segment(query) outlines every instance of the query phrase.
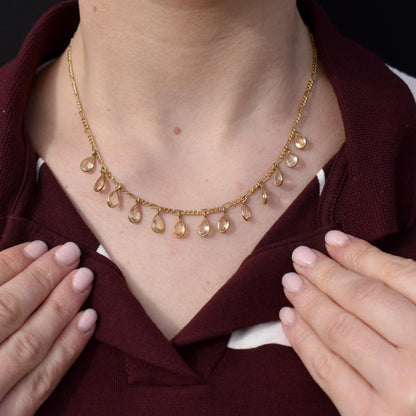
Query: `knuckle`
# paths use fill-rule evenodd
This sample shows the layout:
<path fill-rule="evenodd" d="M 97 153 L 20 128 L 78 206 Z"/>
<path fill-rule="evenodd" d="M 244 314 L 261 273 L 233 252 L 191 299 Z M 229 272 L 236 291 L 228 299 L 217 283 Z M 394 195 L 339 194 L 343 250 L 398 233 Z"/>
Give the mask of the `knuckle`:
<path fill-rule="evenodd" d="M 325 292 L 329 290 L 332 284 L 334 277 L 339 271 L 339 264 L 332 262 L 326 262 L 322 263 L 321 267 L 317 267 L 316 269 L 312 271 L 313 278 L 317 283 L 318 287 L 322 289 Z"/>
<path fill-rule="evenodd" d="M 352 321 L 354 318 L 347 313 L 342 313 L 337 317 L 335 318 L 333 323 L 328 330 L 327 337 L 330 345 L 336 345 L 346 340 L 350 339 L 351 334 L 353 329 Z"/>
<path fill-rule="evenodd" d="M 318 306 L 316 297 L 315 295 L 310 293 L 308 294 L 305 293 L 302 297 L 302 309 L 304 314 L 310 316 L 311 316 L 317 313 Z"/>
<path fill-rule="evenodd" d="M 18 320 L 21 314 L 21 308 L 20 303 L 18 299 L 15 295 L 10 292 L 3 292 L 0 296 L 0 322 L 7 327 L 11 325 Z"/>
<path fill-rule="evenodd" d="M 363 266 L 364 262 L 368 261 L 368 258 L 379 251 L 377 248 L 365 241 L 361 241 L 355 245 L 351 245 L 350 249 L 346 251 L 345 256 L 347 263 L 351 265 L 354 270 L 361 270 Z"/>
<path fill-rule="evenodd" d="M 390 278 L 395 280 L 400 278 L 404 278 L 410 276 L 416 277 L 416 262 L 410 259 L 403 258 L 399 257 L 395 257 L 385 263 L 384 268 L 384 274 Z"/>
<path fill-rule="evenodd" d="M 354 301 L 360 303 L 369 300 L 371 301 L 381 293 L 385 287 L 384 283 L 380 281 L 369 279 L 359 279 L 354 285 L 352 289 L 351 296 Z"/>
<path fill-rule="evenodd" d="M 61 344 L 60 352 L 61 362 L 69 362 L 73 360 L 80 352 L 80 350 L 76 342 L 71 342 L 69 339 Z"/>
<path fill-rule="evenodd" d="M 20 271 L 19 258 L 18 256 L 13 256 L 8 253 L 3 251 L 4 252 L 0 252 L 0 266 L 4 271 L 6 274 L 10 274 L 15 275 Z"/>
<path fill-rule="evenodd" d="M 36 403 L 43 402 L 50 394 L 54 388 L 56 377 L 56 371 L 52 368 L 42 371 L 38 371 L 31 380 L 27 390 L 32 402 L 33 401 Z"/>
<path fill-rule="evenodd" d="M 312 363 L 313 368 L 317 377 L 321 380 L 326 384 L 330 382 L 333 376 L 334 372 L 334 367 L 328 353 L 321 351 L 315 357 Z"/>
<path fill-rule="evenodd" d="M 53 267 L 49 266 L 45 263 L 37 264 L 35 268 L 29 270 L 30 275 L 31 279 L 35 281 L 39 285 L 43 288 L 49 293 L 52 291 L 55 286 L 54 277 L 54 271 Z"/>
<path fill-rule="evenodd" d="M 50 307 L 54 316 L 58 316 L 60 319 L 64 319 L 66 321 L 70 320 L 74 314 L 74 312 L 71 307 L 64 302 L 61 301 L 57 299 L 51 298 L 50 301 Z"/>
<path fill-rule="evenodd" d="M 19 364 L 35 363 L 39 361 L 41 357 L 42 351 L 42 344 L 40 340 L 36 335 L 31 332 L 27 330 L 20 330 L 15 336 L 16 338 L 13 346 L 12 359 Z"/>
<path fill-rule="evenodd" d="M 297 348 L 302 346 L 303 345 L 307 345 L 309 337 L 309 335 L 307 331 L 302 329 L 297 329 L 292 335 L 291 343 L 294 348 Z"/>

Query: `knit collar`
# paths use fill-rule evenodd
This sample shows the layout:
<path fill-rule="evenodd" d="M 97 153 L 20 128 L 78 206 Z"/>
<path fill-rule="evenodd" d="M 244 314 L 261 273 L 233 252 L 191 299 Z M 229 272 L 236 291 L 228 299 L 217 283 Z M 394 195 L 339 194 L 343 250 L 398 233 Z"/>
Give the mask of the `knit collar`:
<path fill-rule="evenodd" d="M 198 313 L 192 321 L 169 343 L 146 316 L 137 326 L 137 332 L 114 337 L 123 314 L 127 316 L 139 307 L 125 287 L 120 289 L 114 279 L 103 279 L 96 283 L 91 306 L 100 308 L 106 302 L 115 302 L 114 291 L 120 291 L 131 300 L 119 310 L 115 304 L 111 319 L 97 329 L 95 337 L 150 365 L 162 367 L 192 379 L 193 373 L 179 356 L 178 351 L 192 344 L 203 343 L 210 339 L 221 339 L 236 330 L 276 319 L 279 308 L 287 304 L 280 286 L 280 276 L 291 269 L 290 251 L 300 244 L 306 244 L 324 250 L 323 235 L 331 228 L 338 227 L 352 234 L 373 241 L 413 225 L 415 221 L 415 169 L 410 173 L 411 156 L 415 154 L 415 105 L 410 93 L 400 80 L 393 76 L 380 59 L 338 34 L 324 13 L 314 0 L 306 0 L 299 5 L 305 20 L 315 35 L 320 58 L 337 96 L 344 122 L 346 137 L 345 145 L 336 156 L 322 196 L 306 215 L 313 215 L 311 229 L 304 232 L 296 226 L 296 218 L 309 203 L 306 199 L 308 189 L 317 185 L 312 183 L 268 232 L 235 274 Z M 30 166 L 24 171 L 21 166 L 34 163 L 29 144 L 19 142 L 23 124 L 24 107 L 32 81 L 40 64 L 62 54 L 79 22 L 77 3 L 73 0 L 59 4 L 44 15 L 30 33 L 16 59 L 0 70 L 0 119 L 5 134 L 17 139 L 9 145 L 25 148 L 24 152 L 16 153 L 19 159 L 3 169 L 10 172 L 24 184 L 13 206 L 12 214 L 23 215 L 27 201 L 24 190 L 30 187 Z M 159 347 L 155 352 L 148 346 L 155 342 Z M 403 181 L 406 170 L 408 181 Z M 87 235 L 92 235 L 85 225 Z"/>

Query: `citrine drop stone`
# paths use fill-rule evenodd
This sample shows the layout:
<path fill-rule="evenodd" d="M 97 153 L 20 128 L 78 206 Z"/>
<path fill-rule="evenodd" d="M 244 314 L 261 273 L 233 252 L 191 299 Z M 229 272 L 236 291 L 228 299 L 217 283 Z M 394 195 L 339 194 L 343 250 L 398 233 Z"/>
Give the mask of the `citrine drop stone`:
<path fill-rule="evenodd" d="M 107 203 L 110 208 L 115 208 L 119 205 L 120 199 L 119 193 L 120 187 L 117 186 L 110 194 L 107 199 Z"/>
<path fill-rule="evenodd" d="M 165 225 L 163 219 L 159 213 L 157 214 L 156 214 L 152 221 L 152 226 L 151 224 L 152 230 L 156 233 L 161 233 L 164 231 L 165 227 Z"/>
<path fill-rule="evenodd" d="M 139 202 L 137 202 L 130 210 L 128 218 L 131 223 L 137 223 L 141 221 L 142 217 L 142 212 L 141 207 Z"/>
<path fill-rule="evenodd" d="M 301 150 L 305 148 L 307 144 L 307 139 L 303 136 L 297 133 L 296 132 L 295 141 L 294 139 L 294 144 L 297 149 Z"/>
<path fill-rule="evenodd" d="M 261 186 L 262 199 L 263 203 L 263 204 L 267 204 L 269 200 L 269 196 L 264 186 Z"/>
<path fill-rule="evenodd" d="M 286 155 L 286 160 L 285 158 L 286 164 L 289 168 L 293 168 L 297 166 L 299 162 L 299 159 L 297 155 L 289 151 L 288 151 Z"/>
<path fill-rule="evenodd" d="M 198 228 L 198 234 L 202 237 L 207 237 L 210 231 L 210 225 L 208 219 L 205 217 L 203 221 L 201 223 Z"/>
<path fill-rule="evenodd" d="M 217 225 L 217 229 L 220 233 L 224 233 L 228 231 L 230 227 L 230 221 L 226 213 L 224 213 L 224 214 L 218 222 Z"/>
<path fill-rule="evenodd" d="M 175 237 L 180 238 L 181 238 L 185 235 L 186 231 L 186 227 L 184 221 L 181 219 L 179 219 L 179 220 L 175 225 L 173 229 L 173 233 Z"/>
<path fill-rule="evenodd" d="M 95 156 L 93 155 L 85 159 L 81 162 L 80 167 L 83 172 L 89 172 L 94 169 L 95 165 Z"/>
<path fill-rule="evenodd" d="M 283 179 L 284 181 L 283 175 L 279 169 L 280 168 L 276 168 L 275 174 L 274 177 L 274 181 L 275 185 L 279 187 L 283 184 Z"/>
<path fill-rule="evenodd" d="M 104 173 L 100 175 L 100 176 L 96 182 L 94 186 L 94 191 L 96 192 L 100 192 L 105 187 L 106 181 L 106 177 Z"/>
<path fill-rule="evenodd" d="M 246 203 L 243 203 L 241 208 L 241 212 L 242 216 L 245 221 L 249 221 L 251 217 L 251 212 L 249 208 Z"/>

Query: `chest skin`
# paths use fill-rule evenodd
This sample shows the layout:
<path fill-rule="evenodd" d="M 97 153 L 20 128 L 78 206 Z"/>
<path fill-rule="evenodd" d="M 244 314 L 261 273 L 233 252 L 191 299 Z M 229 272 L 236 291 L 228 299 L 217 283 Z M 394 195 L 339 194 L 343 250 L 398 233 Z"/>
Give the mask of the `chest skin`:
<path fill-rule="evenodd" d="M 218 233 L 215 228 L 220 215 L 209 216 L 212 230 L 209 237 L 201 239 L 196 230 L 203 217 L 185 217 L 187 235 L 182 239 L 176 239 L 171 231 L 178 217 L 169 215 L 164 216 L 166 228 L 164 234 L 156 234 L 149 228 L 156 210 L 143 208 L 143 217 L 140 224 L 131 224 L 127 219 L 128 211 L 135 202 L 123 196 L 119 207 L 110 210 L 106 203 L 109 187 L 96 194 L 92 189 L 100 171 L 87 174 L 79 170 L 79 162 L 88 155 L 88 144 L 77 118 L 67 117 L 62 126 L 56 123 L 57 115 L 51 111 L 49 81 L 53 78 L 54 64 L 34 84 L 26 113 L 26 124 L 35 152 L 44 159 L 83 220 L 101 243 L 114 263 L 120 268 L 129 288 L 149 316 L 168 340 L 172 339 L 231 277 L 245 258 L 250 254 L 264 235 L 286 210 L 317 173 L 340 148 L 345 140 L 343 126 L 336 98 L 322 70 L 315 84 L 312 105 L 308 110 L 302 131 L 309 140 L 308 146 L 299 153 L 300 163 L 295 169 L 284 168 L 285 181 L 281 187 L 275 188 L 273 178 L 266 184 L 270 198 L 268 205 L 263 205 L 260 192 L 248 199 L 252 217 L 247 223 L 241 216 L 241 206 L 228 211 L 232 228 L 225 234 Z M 235 155 L 229 154 L 228 161 L 238 160 L 225 174 L 223 160 L 212 158 L 209 162 L 209 175 L 201 176 L 198 159 L 188 158 L 186 164 L 170 169 L 169 158 L 161 159 L 163 185 L 159 185 L 160 200 L 152 201 L 164 206 L 177 206 L 175 195 L 180 194 L 182 208 L 195 208 L 195 195 L 201 192 L 201 184 L 211 192 L 213 205 L 219 205 L 244 193 L 268 170 L 286 139 L 278 138 L 271 152 L 269 142 L 261 143 L 262 132 L 256 131 L 256 140 Z M 152 176 L 139 178 L 137 191 L 152 188 Z M 252 182 L 241 182 L 238 169 Z M 111 154 L 107 163 L 116 175 L 116 169 L 111 168 Z M 56 108 L 64 107 L 68 104 L 57 103 Z M 238 164 L 239 159 L 252 162 Z M 220 196 L 220 200 L 215 198 L 216 190 Z"/>

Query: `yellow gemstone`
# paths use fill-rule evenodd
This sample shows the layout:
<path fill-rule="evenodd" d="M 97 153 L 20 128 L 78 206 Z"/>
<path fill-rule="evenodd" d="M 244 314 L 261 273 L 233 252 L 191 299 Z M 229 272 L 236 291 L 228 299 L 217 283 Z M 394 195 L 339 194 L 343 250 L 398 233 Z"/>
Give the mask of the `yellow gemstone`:
<path fill-rule="evenodd" d="M 276 168 L 275 174 L 274 177 L 274 181 L 275 185 L 279 187 L 283 184 L 283 180 L 284 180 L 283 176 L 279 168 Z"/>
<path fill-rule="evenodd" d="M 164 231 L 165 227 L 165 225 L 163 219 L 159 213 L 157 213 L 153 219 L 152 222 L 152 226 L 151 224 L 152 230 L 156 233 L 161 233 Z"/>
<path fill-rule="evenodd" d="M 220 233 L 224 233 L 228 231 L 230 227 L 230 221 L 226 213 L 224 212 L 223 216 L 221 218 L 218 222 L 217 225 L 217 229 Z"/>
<path fill-rule="evenodd" d="M 85 159 L 81 162 L 80 167 L 83 172 L 90 172 L 95 166 L 95 156 L 93 155 Z"/>
<path fill-rule="evenodd" d="M 94 186 L 94 191 L 99 192 L 105 187 L 106 181 L 106 175 L 103 173 L 102 173 L 96 182 Z"/>
<path fill-rule="evenodd" d="M 263 204 L 267 204 L 269 200 L 269 196 L 264 186 L 264 185 L 261 186 L 262 198 Z"/>
<path fill-rule="evenodd" d="M 142 212 L 141 207 L 139 202 L 137 202 L 130 210 L 128 218 L 131 223 L 137 223 L 141 221 L 142 217 Z"/>
<path fill-rule="evenodd" d="M 198 234 L 202 237 L 207 237 L 210 231 L 210 225 L 207 218 L 205 217 L 203 221 L 201 223 L 198 228 Z"/>
<path fill-rule="evenodd" d="M 120 199 L 119 190 L 120 192 L 120 188 L 118 185 L 110 194 L 107 199 L 107 203 L 110 208 L 115 208 L 119 205 Z"/>
<path fill-rule="evenodd" d="M 297 149 L 301 150 L 305 148 L 307 144 L 307 139 L 303 136 L 297 133 L 296 133 L 294 142 L 295 146 Z"/>
<path fill-rule="evenodd" d="M 288 151 L 286 155 L 286 160 L 285 158 L 286 164 L 289 168 L 293 168 L 297 166 L 299 162 L 299 159 L 297 155 L 289 151 Z"/>
<path fill-rule="evenodd" d="M 184 221 L 181 219 L 179 219 L 179 220 L 175 225 L 173 229 L 173 233 L 175 237 L 180 238 L 181 238 L 185 235 L 186 231 L 186 227 Z"/>
<path fill-rule="evenodd" d="M 241 212 L 243 219 L 246 221 L 250 220 L 251 216 L 251 212 L 249 208 L 246 204 L 247 203 L 243 203 L 242 205 Z"/>

